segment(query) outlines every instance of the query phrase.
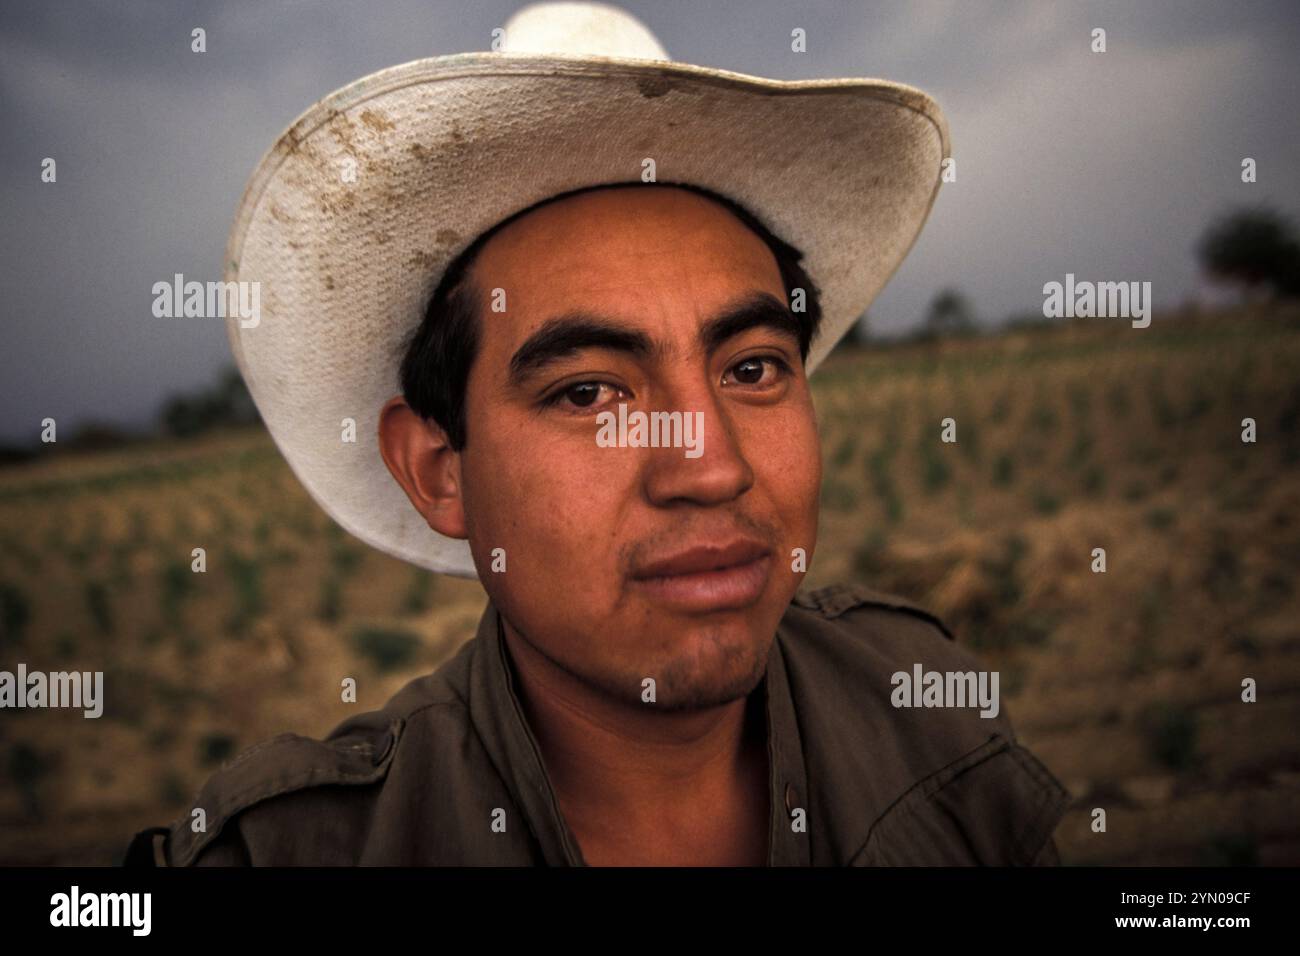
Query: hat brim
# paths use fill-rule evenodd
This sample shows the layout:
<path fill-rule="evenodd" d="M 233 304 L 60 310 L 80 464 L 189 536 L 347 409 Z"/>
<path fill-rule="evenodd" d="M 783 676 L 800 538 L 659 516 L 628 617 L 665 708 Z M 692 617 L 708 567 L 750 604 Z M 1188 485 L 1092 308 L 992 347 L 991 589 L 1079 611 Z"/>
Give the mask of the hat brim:
<path fill-rule="evenodd" d="M 308 492 L 340 526 L 376 548 L 435 572 L 477 578 L 468 543 L 433 532 L 412 506 L 379 457 L 377 418 L 383 403 L 398 393 L 401 349 L 447 265 L 482 232 L 521 209 L 563 192 L 609 182 L 641 182 L 643 158 L 654 158 L 659 181 L 693 183 L 734 199 L 759 217 L 776 235 L 802 249 L 806 271 L 821 290 L 822 324 L 805 366 L 811 372 L 872 302 L 910 250 L 934 202 L 949 144 L 946 122 L 932 98 L 908 86 L 872 79 L 778 81 L 665 61 L 491 53 L 473 53 L 414 61 L 361 78 L 310 107 L 267 152 L 248 183 L 227 245 L 225 280 L 260 283 L 260 320 L 255 326 L 230 315 L 226 325 L 236 361 L 273 439 Z M 343 441 L 343 420 L 355 421 L 355 442 Z"/>

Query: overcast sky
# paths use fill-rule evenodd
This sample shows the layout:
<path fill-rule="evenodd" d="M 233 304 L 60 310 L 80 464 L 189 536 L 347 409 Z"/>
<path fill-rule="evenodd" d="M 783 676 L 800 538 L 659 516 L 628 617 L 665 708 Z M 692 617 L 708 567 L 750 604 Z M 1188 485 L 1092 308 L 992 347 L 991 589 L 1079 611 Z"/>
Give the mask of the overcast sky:
<path fill-rule="evenodd" d="M 643 19 L 676 60 L 784 79 L 877 76 L 918 86 L 937 98 L 949 120 L 959 180 L 945 186 L 914 251 L 870 310 L 871 327 L 886 335 L 917 325 L 939 287 L 960 288 L 984 322 L 1042 308 L 1042 283 L 1065 277 L 1151 281 L 1157 309 L 1199 294 L 1194 241 L 1213 215 L 1238 204 L 1268 203 L 1298 220 L 1300 6 L 1292 0 L 1019 3 L 1000 0 L 897 2 L 631 0 L 618 4 Z M 231 358 L 221 321 L 168 322 L 151 317 L 152 284 L 178 273 L 203 280 L 219 278 L 223 246 L 244 184 L 265 150 L 309 104 L 358 77 L 398 62 L 486 47 L 519 2 L 422 0 L 72 3 L 6 0 L 0 6 L 0 230 L 4 344 L 0 349 L 0 441 L 32 442 L 47 415 L 63 429 L 92 419 L 134 427 L 152 420 L 166 395 L 207 384 Z M 1242 184 L 1239 163 L 1248 155 L 1258 162 L 1258 183 Z M 200 25 L 207 31 L 207 53 L 190 53 L 190 31 Z M 793 27 L 807 30 L 808 53 L 789 51 Z M 57 158 L 58 183 L 41 183 L 41 161 Z M 1107 29 L 1107 53 L 1089 51 L 1093 27 Z"/>

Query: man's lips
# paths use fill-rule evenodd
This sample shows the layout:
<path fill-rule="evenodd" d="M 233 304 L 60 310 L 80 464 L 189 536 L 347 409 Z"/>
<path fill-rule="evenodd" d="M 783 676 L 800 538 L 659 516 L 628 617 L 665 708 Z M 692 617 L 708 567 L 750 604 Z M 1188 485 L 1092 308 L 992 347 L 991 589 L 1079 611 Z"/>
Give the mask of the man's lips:
<path fill-rule="evenodd" d="M 771 550 L 757 541 L 743 539 L 724 546 L 699 545 L 644 564 L 632 576 L 633 584 L 657 602 L 683 610 L 702 611 L 733 609 L 748 606 L 758 599 L 765 589 L 772 562 Z"/>
<path fill-rule="evenodd" d="M 760 543 L 749 539 L 740 539 L 725 546 L 709 545 L 698 545 L 649 562 L 638 568 L 632 576 L 637 580 L 691 574 L 728 568 L 753 562 L 770 553 L 769 549 Z"/>

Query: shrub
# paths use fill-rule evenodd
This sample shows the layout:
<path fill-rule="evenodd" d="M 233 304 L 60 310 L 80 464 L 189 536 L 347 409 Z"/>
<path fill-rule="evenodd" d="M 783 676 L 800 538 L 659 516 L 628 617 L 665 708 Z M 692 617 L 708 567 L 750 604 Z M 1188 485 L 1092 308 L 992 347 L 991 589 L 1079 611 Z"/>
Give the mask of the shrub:
<path fill-rule="evenodd" d="M 8 647 L 22 643 L 31 615 L 29 602 L 25 594 L 16 585 L 0 582 L 0 645 Z"/>
<path fill-rule="evenodd" d="M 356 654 L 368 660 L 382 673 L 398 669 L 408 664 L 414 657 L 421 643 L 419 637 L 409 631 L 393 628 L 367 627 L 355 630 L 351 636 L 351 642 Z"/>
<path fill-rule="evenodd" d="M 1149 755 L 1166 768 L 1179 772 L 1193 769 L 1199 762 L 1197 747 L 1198 728 L 1195 714 L 1184 706 L 1165 703 L 1150 705 L 1140 716 L 1139 726 Z"/>

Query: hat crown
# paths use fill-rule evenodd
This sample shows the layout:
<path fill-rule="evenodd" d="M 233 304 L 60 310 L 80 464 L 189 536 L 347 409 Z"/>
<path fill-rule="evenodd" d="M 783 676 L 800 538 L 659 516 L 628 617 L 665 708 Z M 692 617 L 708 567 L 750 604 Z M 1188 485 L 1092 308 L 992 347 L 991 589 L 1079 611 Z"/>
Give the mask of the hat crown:
<path fill-rule="evenodd" d="M 500 49 L 504 52 L 538 54 L 558 54 L 668 60 L 669 56 L 652 32 L 638 19 L 625 11 L 602 3 L 586 2 L 551 2 L 530 4 L 517 11 L 506 23 Z"/>

